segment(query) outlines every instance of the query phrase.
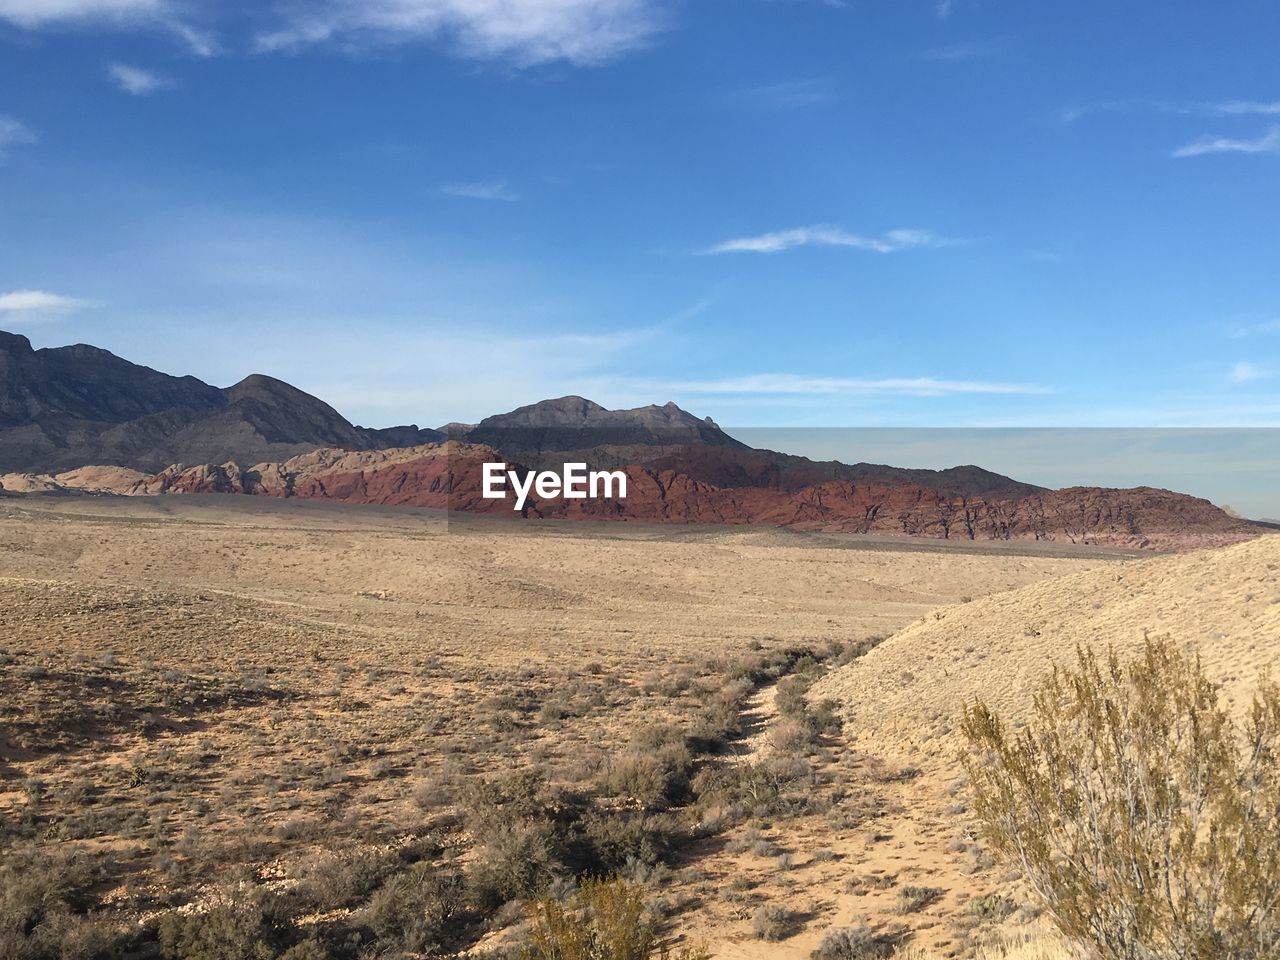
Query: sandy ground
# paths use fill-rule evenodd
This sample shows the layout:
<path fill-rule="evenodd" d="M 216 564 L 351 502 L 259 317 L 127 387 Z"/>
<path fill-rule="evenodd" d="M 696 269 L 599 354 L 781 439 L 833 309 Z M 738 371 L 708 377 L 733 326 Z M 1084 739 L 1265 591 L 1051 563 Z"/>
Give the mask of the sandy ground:
<path fill-rule="evenodd" d="M 1280 663 L 1280 535 L 1269 535 L 1242 544 L 1081 572 L 929 613 L 901 631 L 862 660 L 823 679 L 813 694 L 838 700 L 862 736 L 881 750 L 914 759 L 945 757 L 953 745 L 957 714 L 965 703 L 979 697 L 1015 722 L 1026 715 L 1034 689 L 1054 661 L 1073 660 L 1078 643 L 1116 651 L 1124 659 L 1140 648 L 1145 636 L 1165 637 L 1202 655 L 1206 670 L 1238 713 L 1246 708 L 1260 673 Z"/>
<path fill-rule="evenodd" d="M 554 776 L 602 762 L 639 726 L 698 706 L 697 690 L 661 695 L 651 691 L 735 653 L 901 634 L 883 647 L 907 662 L 912 624 L 967 624 L 955 636 L 971 632 L 1017 588 L 1052 592 L 1053 583 L 1109 582 L 1154 564 L 1183 562 L 1061 546 L 922 543 L 768 529 L 524 523 L 444 516 L 430 511 L 211 497 L 134 500 L 53 497 L 0 500 L 0 617 L 9 692 L 44 698 L 15 719 L 38 746 L 0 755 L 0 815 L 22 816 L 20 784 L 39 779 L 47 796 L 74 796 L 67 784 L 117 784 L 124 770 L 164 770 L 145 784 L 149 826 L 139 826 L 125 795 L 106 811 L 125 825 L 85 829 L 84 844 L 130 846 L 143 834 L 147 855 L 157 862 L 192 836 L 256 863 L 285 859 L 314 839 L 306 825 L 332 824 L 336 807 L 361 813 L 351 833 L 396 835 L 423 818 L 422 784 L 531 765 Z M 858 704 L 853 723 L 814 760 L 837 802 L 821 814 L 756 823 L 681 854 L 666 888 L 676 926 L 726 958 L 807 957 L 827 928 L 866 921 L 915 931 L 917 944 L 950 953 L 965 946 L 972 897 L 997 889 L 1000 877 L 969 843 L 944 783 L 883 757 L 865 718 L 893 716 L 897 727 L 932 717 L 926 685 L 902 693 L 899 661 L 873 651 L 866 666 L 822 690 Z M 80 731 L 49 703 L 75 694 L 86 677 L 127 687 L 158 700 L 126 720 L 94 714 Z M 776 718 L 773 687 L 765 685 L 747 700 L 743 734 L 725 761 L 751 760 L 765 753 Z M 775 944 L 752 938 L 752 914 L 768 901 L 787 904 L 799 917 L 794 934 Z M 535 724 L 530 718 L 549 700 L 576 697 L 599 705 L 563 720 Z M 135 867 L 115 895 L 131 903 L 164 883 Z M 957 652 L 939 640 L 916 651 L 923 679 Z M 897 907 L 903 886 L 937 888 L 935 901 L 906 914 Z M 1045 601 L 1012 619 L 1051 625 L 1062 616 Z M 49 799 L 53 824 L 73 819 L 79 811 Z M 1264 554 L 1279 539 L 1232 549 Z M 1258 582 L 1259 614 L 1275 592 Z M 178 695 L 190 710 L 166 713 Z M 978 646 L 994 648 L 996 626 Z M 732 841 L 749 829 L 750 849 Z"/>

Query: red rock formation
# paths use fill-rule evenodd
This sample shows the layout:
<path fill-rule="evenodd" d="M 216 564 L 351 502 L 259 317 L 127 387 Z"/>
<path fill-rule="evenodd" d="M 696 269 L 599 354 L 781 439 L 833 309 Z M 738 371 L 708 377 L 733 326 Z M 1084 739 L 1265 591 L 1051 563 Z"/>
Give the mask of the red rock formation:
<path fill-rule="evenodd" d="M 530 499 L 522 513 L 512 510 L 513 498 L 494 500 L 482 498 L 482 463 L 504 459 L 487 447 L 451 441 L 395 450 L 357 452 L 323 449 L 279 463 L 263 463 L 244 469 L 233 463 L 187 467 L 178 465 L 138 482 L 129 492 L 137 494 L 184 493 L 234 493 L 370 504 L 422 506 L 511 517 L 733 524 L 757 523 L 819 530 L 967 540 L 1007 540 L 1028 539 L 1172 549 L 1223 544 L 1247 538 L 1258 532 L 1252 525 L 1232 517 L 1205 500 L 1154 488 L 1127 489 L 1075 488 L 1009 497 L 965 497 L 911 484 L 867 483 L 832 480 L 794 491 L 760 487 L 717 487 L 672 470 L 627 467 L 627 499 Z"/>

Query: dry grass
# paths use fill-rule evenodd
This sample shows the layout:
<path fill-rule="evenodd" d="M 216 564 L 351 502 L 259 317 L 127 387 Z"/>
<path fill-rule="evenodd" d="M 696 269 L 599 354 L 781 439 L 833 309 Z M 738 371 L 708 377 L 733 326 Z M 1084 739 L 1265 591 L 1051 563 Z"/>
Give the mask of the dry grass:
<path fill-rule="evenodd" d="M 238 949 L 311 960 L 357 936 L 402 953 L 496 946 L 519 938 L 520 909 L 508 902 L 557 887 L 584 873 L 619 871 L 648 888 L 668 920 L 726 956 L 806 957 L 828 928 L 856 910 L 930 931 L 924 945 L 966 946 L 979 926 L 964 904 L 993 881 L 960 873 L 972 853 L 949 849 L 956 831 L 915 811 L 919 780 L 849 743 L 804 688 L 823 670 L 939 605 L 1115 561 L 1058 550 L 848 549 L 839 538 L 754 530 L 559 527 L 473 521 L 452 524 L 426 512 L 176 497 L 162 501 L 49 500 L 0 503 L 0 841 L 9 877 L 43 866 L 54 886 L 27 891 L 41 912 L 14 922 L 55 936 L 91 939 L 81 920 L 92 913 L 101 929 L 180 946 L 212 934 L 240 937 Z M 847 879 L 894 862 L 903 884 L 946 891 L 921 912 L 895 917 L 893 887 L 845 891 Z M 781 904 L 791 922 L 779 943 L 754 939 L 751 920 L 768 903 Z M 727 838 L 754 829 L 770 856 L 729 852 Z"/>
<path fill-rule="evenodd" d="M 974 960 L 1075 960 L 1075 956 L 1061 939 L 1051 934 L 1036 934 L 1032 933 L 979 948 L 974 956 Z M 907 948 L 895 954 L 895 960 L 940 960 L 937 954 L 916 948 Z"/>

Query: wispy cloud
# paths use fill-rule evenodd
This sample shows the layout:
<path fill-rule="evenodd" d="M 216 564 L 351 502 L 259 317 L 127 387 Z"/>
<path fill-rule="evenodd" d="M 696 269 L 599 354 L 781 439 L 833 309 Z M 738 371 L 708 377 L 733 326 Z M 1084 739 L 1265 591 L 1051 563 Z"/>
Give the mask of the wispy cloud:
<path fill-rule="evenodd" d="M 815 225 L 732 239 L 717 244 L 703 251 L 707 255 L 747 252 L 754 253 L 775 253 L 798 247 L 808 246 L 853 248 L 878 253 L 892 253 L 910 249 L 938 247 L 954 244 L 959 241 L 939 236 L 928 230 L 918 229 L 904 229 L 892 230 L 879 237 L 857 235 L 835 227 Z"/>
<path fill-rule="evenodd" d="M 646 44 L 661 27 L 661 17 L 652 0 L 331 0 L 295 8 L 297 12 L 275 30 L 259 34 L 256 45 L 260 51 L 289 50 L 327 42 L 354 47 L 442 40 L 463 55 L 483 59 L 508 59 L 524 66 L 563 60 L 578 65 L 592 65 L 607 61 Z"/>
<path fill-rule="evenodd" d="M 99 306 L 96 301 L 70 297 L 38 290 L 18 290 L 0 294 L 0 322 L 11 324 L 33 323 L 54 318 L 84 309 Z"/>
<path fill-rule="evenodd" d="M 1236 153 L 1253 155 L 1262 154 L 1280 153 L 1280 124 L 1270 128 L 1265 134 L 1253 139 L 1239 139 L 1206 135 L 1173 151 L 1172 156 L 1178 158 L 1186 158 L 1217 154 Z"/>
<path fill-rule="evenodd" d="M 927 397 L 967 394 L 1004 395 L 1043 395 L 1051 392 L 1048 388 L 1033 384 L 941 379 L 929 377 L 883 378 L 878 379 L 818 377 L 791 373 L 768 373 L 706 380 L 649 382 L 637 383 L 652 394 L 743 394 L 766 395 L 837 395 L 841 394 L 918 396 Z"/>
<path fill-rule="evenodd" d="M 1213 106 L 1217 112 L 1232 115 L 1280 115 L 1280 101 L 1268 102 L 1237 100 L 1220 103 Z"/>
<path fill-rule="evenodd" d="M 0 0 L 0 19 L 29 30 L 38 30 L 53 27 L 78 27 L 102 25 L 120 29 L 137 28 L 166 30 L 181 39 L 197 56 L 208 57 L 218 52 L 218 43 L 212 34 L 196 28 L 179 16 L 179 4 L 171 0 Z M 183 11 L 189 10 L 190 4 L 180 4 Z"/>
<path fill-rule="evenodd" d="M 1256 364 L 1249 362 L 1241 361 L 1234 365 L 1228 375 L 1228 379 L 1233 383 L 1244 384 L 1263 378 L 1268 375 L 1263 368 Z"/>
<path fill-rule="evenodd" d="M 53 24 L 61 24 L 82 21 L 122 20 L 151 18 L 168 12 L 168 0 L 0 0 L 0 18 L 26 28 L 37 28 Z"/>
<path fill-rule="evenodd" d="M 934 9 L 935 15 L 939 20 L 945 20 L 949 19 L 954 11 L 954 0 L 940 0 L 935 5 Z"/>
<path fill-rule="evenodd" d="M 144 96 L 154 93 L 171 85 L 171 81 L 147 69 L 120 63 L 111 63 L 107 65 L 107 75 L 120 89 L 134 96 Z"/>
<path fill-rule="evenodd" d="M 1229 335 L 1233 339 L 1240 339 L 1252 336 L 1280 333 L 1280 318 L 1267 321 L 1239 326 L 1232 330 Z"/>
<path fill-rule="evenodd" d="M 1058 114 L 1063 123 L 1072 123 L 1090 116 L 1106 114 L 1136 114 L 1143 113 L 1190 116 L 1280 116 L 1280 100 L 1275 102 L 1242 99 L 1221 101 L 1174 101 L 1144 98 L 1133 98 L 1085 103 L 1077 103 L 1063 108 Z"/>
<path fill-rule="evenodd" d="M 1002 52 L 1008 45 L 1007 37 L 992 38 L 966 41 L 922 50 L 915 54 L 915 59 L 931 62 L 943 63 L 972 61 L 989 58 Z"/>
<path fill-rule="evenodd" d="M 822 77 L 810 77 L 768 83 L 741 88 L 730 95 L 733 101 L 746 107 L 764 107 L 770 109 L 795 109 L 829 102 L 835 98 L 835 87 L 830 78 Z"/>
<path fill-rule="evenodd" d="M 440 187 L 440 191 L 449 196 L 478 200 L 514 202 L 519 199 L 519 195 L 510 190 L 506 180 L 488 181 L 447 184 Z"/>
<path fill-rule="evenodd" d="M 0 157 L 4 157 L 9 147 L 32 144 L 38 139 L 34 133 L 21 122 L 11 117 L 0 115 Z"/>
<path fill-rule="evenodd" d="M 1059 113 L 1061 122 L 1069 124 L 1091 116 L 1106 114 L 1120 114 L 1147 113 L 1181 115 L 1193 114 L 1197 112 L 1210 113 L 1217 112 L 1203 104 L 1192 104 L 1150 99 L 1120 99 L 1087 103 L 1077 103 L 1063 108 Z"/>

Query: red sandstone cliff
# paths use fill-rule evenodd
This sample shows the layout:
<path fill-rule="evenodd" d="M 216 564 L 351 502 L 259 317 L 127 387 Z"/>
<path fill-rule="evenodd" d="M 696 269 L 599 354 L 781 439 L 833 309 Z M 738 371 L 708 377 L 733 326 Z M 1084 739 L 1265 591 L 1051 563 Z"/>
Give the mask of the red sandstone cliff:
<path fill-rule="evenodd" d="M 793 490 L 759 487 L 720 487 L 672 470 L 629 466 L 627 499 L 528 499 L 523 517 L 726 524 L 760 523 L 808 529 L 973 540 L 1031 539 L 1172 549 L 1223 544 L 1251 537 L 1257 529 L 1201 499 L 1154 488 L 1123 489 L 1075 488 L 1013 496 L 961 496 L 917 485 L 833 480 Z M 515 517 L 513 501 L 482 498 L 482 463 L 504 459 L 487 447 L 452 441 L 394 450 L 353 452 L 325 449 L 283 461 L 243 468 L 233 463 L 187 467 L 177 465 L 133 484 L 127 492 L 135 495 L 214 492 L 330 500 L 349 503 L 420 506 Z"/>

